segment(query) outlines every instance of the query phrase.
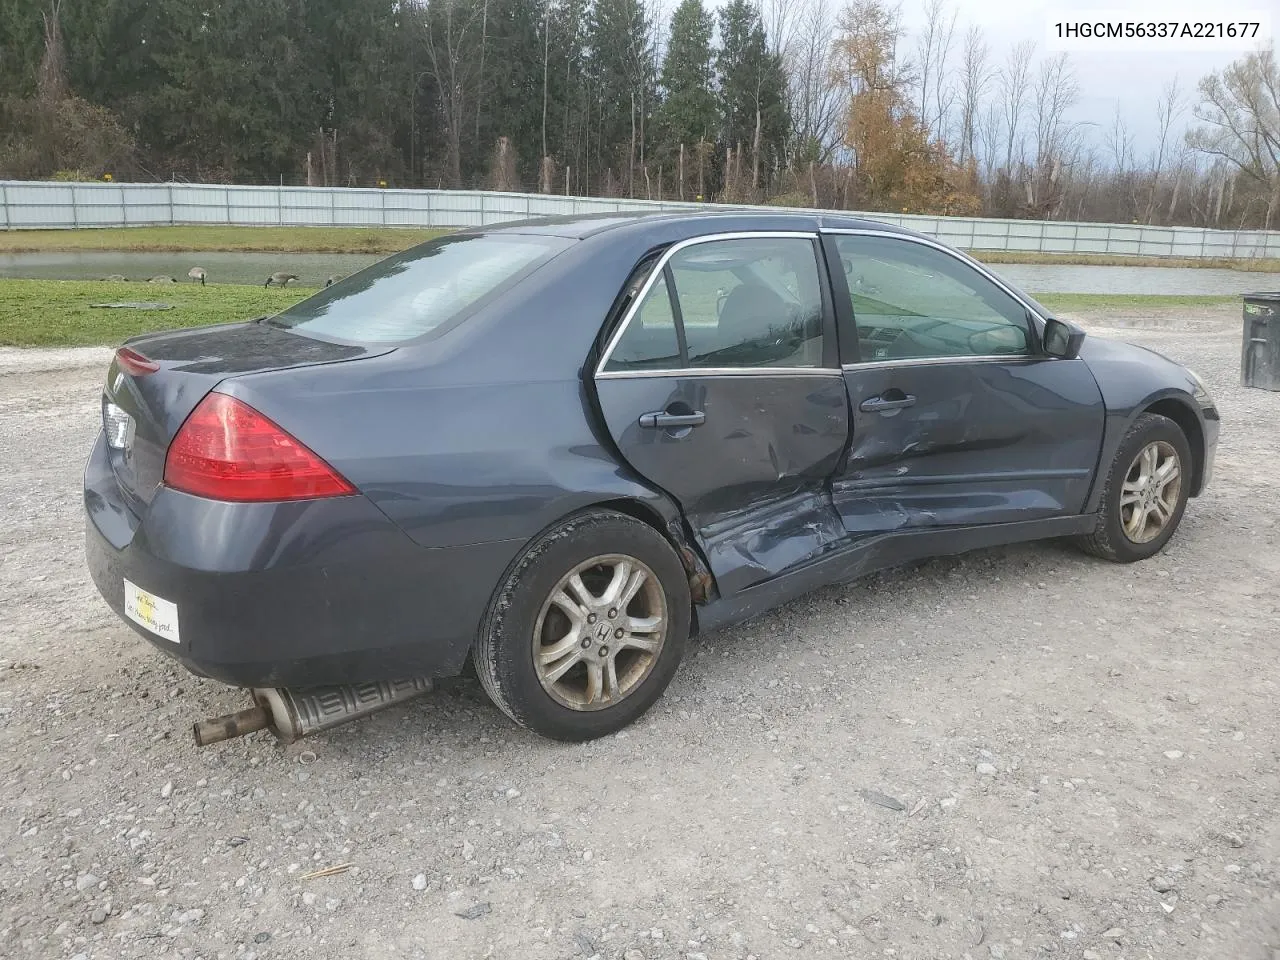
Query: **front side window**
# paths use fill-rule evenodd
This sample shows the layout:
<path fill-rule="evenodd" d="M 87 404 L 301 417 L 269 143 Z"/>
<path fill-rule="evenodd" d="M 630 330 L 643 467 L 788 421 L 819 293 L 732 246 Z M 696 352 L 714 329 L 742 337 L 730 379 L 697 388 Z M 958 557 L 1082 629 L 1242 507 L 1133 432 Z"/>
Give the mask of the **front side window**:
<path fill-rule="evenodd" d="M 778 237 L 715 240 L 687 245 L 672 256 L 621 335 L 604 369 L 608 371 L 644 369 L 811 367 L 821 366 L 823 349 L 823 303 L 814 242 L 806 238 Z"/>
<path fill-rule="evenodd" d="M 482 301 L 508 288 L 575 241 L 559 237 L 494 233 L 482 235 L 458 235 L 439 238 L 380 261 L 281 312 L 269 321 L 274 325 L 286 327 L 300 333 L 351 342 L 368 343 L 401 342 L 449 327 L 480 305 Z"/>
<path fill-rule="evenodd" d="M 865 362 L 902 359 L 1029 355 L 1033 349 L 1026 309 L 995 283 L 958 258 L 927 245 L 890 237 L 837 235 L 836 245 L 850 292 L 860 359 Z"/>

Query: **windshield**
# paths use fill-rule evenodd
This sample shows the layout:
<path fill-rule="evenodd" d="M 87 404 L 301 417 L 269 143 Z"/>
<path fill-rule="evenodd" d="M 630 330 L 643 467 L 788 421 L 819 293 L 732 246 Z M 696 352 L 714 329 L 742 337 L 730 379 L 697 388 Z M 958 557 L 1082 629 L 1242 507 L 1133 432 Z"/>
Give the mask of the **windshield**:
<path fill-rule="evenodd" d="M 575 241 L 560 237 L 507 234 L 477 235 L 444 236 L 378 262 L 273 316 L 269 323 L 321 338 L 360 343 L 387 343 L 404 341 L 441 331 L 461 320 L 484 300 L 510 287 Z"/>

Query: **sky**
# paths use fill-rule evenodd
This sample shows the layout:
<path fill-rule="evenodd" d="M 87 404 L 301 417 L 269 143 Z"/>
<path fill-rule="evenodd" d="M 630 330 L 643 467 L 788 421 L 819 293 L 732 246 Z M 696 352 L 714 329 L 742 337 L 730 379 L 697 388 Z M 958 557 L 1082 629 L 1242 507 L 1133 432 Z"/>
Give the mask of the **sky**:
<path fill-rule="evenodd" d="M 1090 139 L 1101 145 L 1118 108 L 1141 155 L 1154 147 L 1158 137 L 1156 104 L 1165 85 L 1176 77 L 1186 94 L 1188 106 L 1179 127 L 1193 120 L 1190 107 L 1196 100 L 1196 85 L 1202 76 L 1222 68 L 1246 52 L 1242 49 L 1222 51 L 1176 50 L 1142 51 L 1103 49 L 1101 41 L 1092 50 L 1070 50 L 1082 97 L 1071 115 L 1076 121 L 1098 125 Z M 981 25 L 996 64 L 1002 63 L 1010 48 L 1024 39 L 1036 40 L 1038 57 L 1047 53 L 1047 24 L 1056 22 L 1064 12 L 1078 15 L 1085 11 L 1114 10 L 1113 18 L 1166 20 L 1182 12 L 1185 19 L 1204 19 L 1211 11 L 1213 19 L 1235 19 L 1252 10 L 1269 14 L 1271 30 L 1280 28 L 1280 0 L 1205 0 L 1187 9 L 1165 0 L 993 0 L 949 0 L 958 15 L 953 57 L 957 58 L 968 23 Z M 903 24 L 912 35 L 907 38 L 907 49 L 914 51 L 914 32 L 924 24 L 924 0 L 901 0 Z"/>

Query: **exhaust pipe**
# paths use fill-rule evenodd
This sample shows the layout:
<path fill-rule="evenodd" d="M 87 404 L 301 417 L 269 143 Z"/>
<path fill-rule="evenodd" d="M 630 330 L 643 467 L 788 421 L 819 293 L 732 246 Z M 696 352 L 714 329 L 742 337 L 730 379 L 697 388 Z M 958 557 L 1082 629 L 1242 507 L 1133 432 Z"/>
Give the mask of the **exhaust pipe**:
<path fill-rule="evenodd" d="M 193 725 L 193 737 L 198 747 L 245 735 L 266 728 L 283 742 L 290 743 L 316 732 L 330 729 L 426 693 L 431 689 L 431 682 L 423 677 L 408 680 L 373 682 L 292 690 L 283 688 L 254 688 L 249 691 L 255 703 L 253 707 L 232 714 L 200 721 Z"/>

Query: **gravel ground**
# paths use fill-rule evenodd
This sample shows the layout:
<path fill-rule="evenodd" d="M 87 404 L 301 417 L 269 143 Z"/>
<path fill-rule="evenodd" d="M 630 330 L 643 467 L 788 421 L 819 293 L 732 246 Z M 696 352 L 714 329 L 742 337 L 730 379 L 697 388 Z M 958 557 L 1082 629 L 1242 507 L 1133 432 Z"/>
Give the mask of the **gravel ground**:
<path fill-rule="evenodd" d="M 266 734 L 197 752 L 187 732 L 194 719 L 243 707 L 242 694 L 184 674 L 112 617 L 83 570 L 79 477 L 97 422 L 101 368 L 87 352 L 0 357 L 0 759 L 1 763 L 0 956 L 19 958 L 649 958 L 891 957 L 896 958 L 1280 958 L 1280 720 L 1275 659 L 1280 646 L 1280 395 L 1238 387 L 1238 310 L 1226 308 L 1168 317 L 1107 314 L 1080 317 L 1091 330 L 1148 344 L 1194 366 L 1217 392 L 1226 426 L 1213 489 L 1190 507 L 1181 532 L 1162 556 L 1132 567 L 1111 566 L 1050 543 L 984 551 L 821 591 L 744 626 L 696 642 L 664 701 L 628 732 L 585 746 L 554 745 L 511 727 L 470 680 L 300 745 L 281 747 Z M 340 875 L 308 879 L 308 871 L 350 863 Z"/>

